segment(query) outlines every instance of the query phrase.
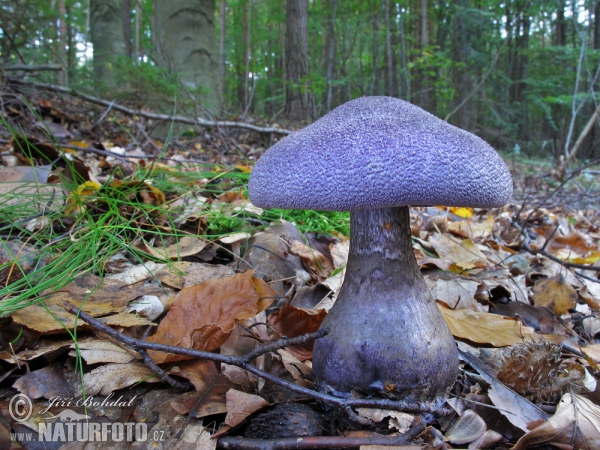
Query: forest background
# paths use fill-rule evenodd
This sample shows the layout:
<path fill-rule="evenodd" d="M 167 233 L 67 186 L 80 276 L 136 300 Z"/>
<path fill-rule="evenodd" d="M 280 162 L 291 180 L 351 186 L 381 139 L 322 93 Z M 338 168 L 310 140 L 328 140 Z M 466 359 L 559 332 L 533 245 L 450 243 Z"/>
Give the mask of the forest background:
<path fill-rule="evenodd" d="M 600 83 L 600 0 L 454 0 L 343 0 L 89 0 L 0 0 L 0 63 L 6 74 L 64 86 L 136 108 L 181 113 L 196 117 L 228 118 L 259 123 L 301 125 L 320 117 L 341 103 L 363 95 L 387 95 L 405 99 L 446 120 L 483 137 L 499 150 L 568 160 L 600 157 L 599 99 L 596 89 Z"/>

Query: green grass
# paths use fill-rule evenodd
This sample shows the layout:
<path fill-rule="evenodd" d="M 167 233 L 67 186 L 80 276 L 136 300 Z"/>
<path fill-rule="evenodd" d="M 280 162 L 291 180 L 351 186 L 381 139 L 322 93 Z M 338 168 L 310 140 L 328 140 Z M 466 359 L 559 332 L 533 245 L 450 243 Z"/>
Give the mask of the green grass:
<path fill-rule="evenodd" d="M 7 240 L 18 246 L 26 244 L 34 249 L 36 264 L 30 272 L 20 272 L 20 279 L 15 279 L 14 274 L 22 269 L 9 258 L 0 266 L 0 271 L 12 270 L 11 282 L 0 287 L 0 316 L 5 316 L 40 299 L 46 294 L 60 289 L 82 274 L 93 273 L 102 277 L 109 259 L 121 251 L 138 264 L 153 258 L 138 249 L 135 244 L 152 242 L 155 247 L 171 245 L 191 233 L 183 230 L 177 219 L 183 212 L 183 206 L 176 206 L 178 200 L 196 198 L 200 196 L 211 197 L 213 201 L 226 191 L 242 191 L 247 196 L 246 187 L 249 175 L 235 168 L 206 166 L 197 171 L 175 171 L 170 169 L 140 170 L 126 179 L 94 188 L 83 189 L 64 179 L 61 186 L 26 184 L 13 191 L 0 195 L 0 208 L 2 215 L 0 226 L 0 244 L 6 248 Z M 260 215 L 242 208 L 235 209 L 231 203 L 206 203 L 197 213 L 206 225 L 200 237 L 215 239 L 226 234 L 243 231 L 254 232 L 282 219 L 295 223 L 302 232 L 349 234 L 349 213 L 267 209 Z M 160 197 L 160 193 L 166 194 L 166 201 L 153 203 L 143 196 Z M 65 208 L 62 188 L 71 191 Z"/>

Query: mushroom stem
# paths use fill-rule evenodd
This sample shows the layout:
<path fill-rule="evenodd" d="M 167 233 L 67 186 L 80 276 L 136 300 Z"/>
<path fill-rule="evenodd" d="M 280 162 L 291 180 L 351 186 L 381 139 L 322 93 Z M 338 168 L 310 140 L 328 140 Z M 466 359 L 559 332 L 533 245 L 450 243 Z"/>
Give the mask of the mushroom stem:
<path fill-rule="evenodd" d="M 347 395 L 353 390 L 365 393 L 383 393 L 396 398 L 423 401 L 431 401 L 445 397 L 458 375 L 458 355 L 454 339 L 422 277 L 413 252 L 410 229 L 409 207 L 397 207 L 352 211 L 350 249 L 345 279 L 337 299 L 321 327 L 331 329 L 327 336 L 314 342 L 313 368 L 316 379 L 321 389 L 328 389 L 339 395 Z"/>

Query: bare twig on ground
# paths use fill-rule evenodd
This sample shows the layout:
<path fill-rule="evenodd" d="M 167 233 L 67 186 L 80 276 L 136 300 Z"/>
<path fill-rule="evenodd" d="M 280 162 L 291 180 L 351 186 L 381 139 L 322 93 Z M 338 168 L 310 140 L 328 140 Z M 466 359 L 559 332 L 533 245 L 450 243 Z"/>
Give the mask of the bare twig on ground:
<path fill-rule="evenodd" d="M 272 127 L 260 127 L 249 123 L 232 121 L 211 121 L 200 118 L 193 118 L 181 116 L 173 116 L 165 114 L 152 113 L 129 108 L 115 103 L 82 93 L 73 89 L 42 83 L 36 83 L 12 78 L 8 78 L 7 82 L 20 85 L 33 87 L 33 88 L 75 96 L 86 100 L 90 102 L 105 106 L 129 115 L 137 115 L 148 119 L 182 123 L 207 127 L 241 128 L 263 133 L 273 133 L 286 135 L 294 132 L 287 129 Z"/>
<path fill-rule="evenodd" d="M 218 447 L 223 449 L 244 450 L 289 450 L 320 449 L 333 449 L 354 448 L 367 445 L 398 446 L 405 446 L 415 439 L 425 430 L 425 426 L 420 422 L 405 433 L 400 435 L 392 436 L 376 436 L 372 435 L 365 437 L 326 436 L 318 437 L 285 438 L 273 439 L 258 439 L 235 437 L 221 437 L 218 442 Z M 421 448 L 420 445 L 413 448 Z"/>
<path fill-rule="evenodd" d="M 439 416 L 449 415 L 453 413 L 452 409 L 429 404 L 424 402 L 410 402 L 402 400 L 378 399 L 346 399 L 323 393 L 294 384 L 257 368 L 248 362 L 245 356 L 239 357 L 220 354 L 143 341 L 126 336 L 105 325 L 66 301 L 65 309 L 96 329 L 105 333 L 117 341 L 136 351 L 143 349 L 188 356 L 192 358 L 205 359 L 240 367 L 258 376 L 297 393 L 311 397 L 344 409 L 356 407 L 379 408 L 395 410 L 413 413 L 421 413 L 426 412 Z M 267 352 L 295 345 L 300 345 L 323 336 L 329 331 L 320 330 L 316 332 L 289 339 L 282 339 L 267 344 L 252 352 L 253 358 Z"/>

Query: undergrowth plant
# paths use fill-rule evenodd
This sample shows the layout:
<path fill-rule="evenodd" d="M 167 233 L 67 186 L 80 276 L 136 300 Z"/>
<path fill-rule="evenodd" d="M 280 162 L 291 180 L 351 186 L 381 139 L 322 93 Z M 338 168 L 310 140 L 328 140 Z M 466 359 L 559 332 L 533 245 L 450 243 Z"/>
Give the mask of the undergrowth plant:
<path fill-rule="evenodd" d="M 209 165 L 196 167 L 194 171 L 174 169 L 158 164 L 138 169 L 131 175 L 120 180 L 111 178 L 102 185 L 77 179 L 69 159 L 65 158 L 67 168 L 62 171 L 72 175 L 61 179 L 59 183 L 22 183 L 11 190 L 2 190 L 0 197 L 0 247 L 6 256 L 0 259 L 0 274 L 5 273 L 6 279 L 0 287 L 0 316 L 6 316 L 60 289 L 82 274 L 91 273 L 103 277 L 111 258 L 122 253 L 134 263 L 141 264 L 149 260 L 170 264 L 171 259 L 160 259 L 143 251 L 143 243 L 160 248 L 176 243 L 183 237 L 193 234 L 205 239 L 214 240 L 224 235 L 240 231 L 253 232 L 280 220 L 294 222 L 302 232 L 349 235 L 349 217 L 347 213 L 279 210 L 258 211 L 253 208 L 234 207 L 217 199 L 226 192 L 238 192 L 241 199 L 247 198 L 246 186 L 249 174 L 237 168 Z M 179 200 L 193 200 L 198 198 L 208 199 L 197 214 L 202 222 L 195 232 L 181 224 L 185 221 L 184 208 Z M 31 145 L 27 151 L 32 155 L 35 150 Z"/>

